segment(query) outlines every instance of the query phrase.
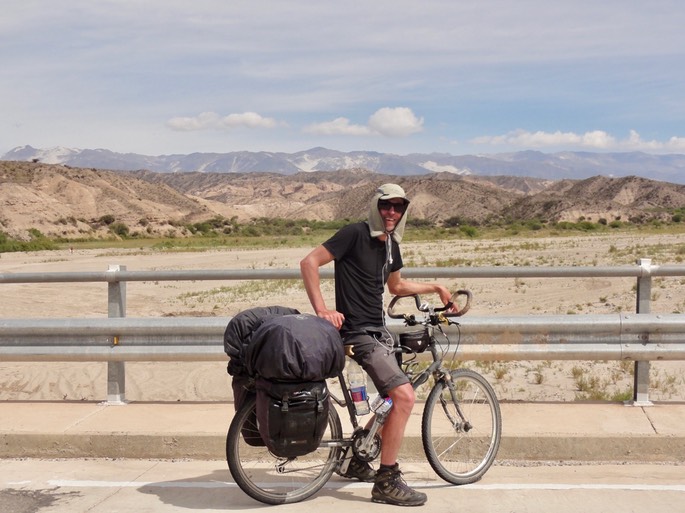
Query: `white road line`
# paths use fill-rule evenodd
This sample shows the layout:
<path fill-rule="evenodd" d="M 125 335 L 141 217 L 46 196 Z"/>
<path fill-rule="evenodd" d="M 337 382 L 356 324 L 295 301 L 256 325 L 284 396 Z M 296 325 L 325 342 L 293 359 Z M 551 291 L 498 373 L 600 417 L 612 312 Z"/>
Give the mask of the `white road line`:
<path fill-rule="evenodd" d="M 603 491 L 608 490 L 685 492 L 685 484 L 681 485 L 618 484 L 591 484 L 539 483 L 528 484 L 518 483 L 502 483 L 500 484 L 477 484 L 458 486 L 459 490 L 541 491 L 550 490 L 588 490 Z M 212 481 L 180 481 L 158 482 L 112 481 L 65 480 L 48 480 L 50 486 L 69 488 L 116 488 L 139 487 L 172 488 L 196 488 L 200 489 L 219 488 L 233 488 L 237 487 L 236 483 Z M 355 488 L 369 488 L 373 485 L 366 483 L 342 483 L 330 482 L 324 487 L 330 489 Z M 453 485 L 433 483 L 419 483 L 413 482 L 412 486 L 423 488 L 449 487 Z"/>
<path fill-rule="evenodd" d="M 222 482 L 189 481 L 151 482 L 123 481 L 99 481 L 77 480 L 47 480 L 49 486 L 76 488 L 116 488 L 139 487 L 178 488 L 197 488 L 201 489 L 214 488 L 237 488 L 237 484 Z"/>
<path fill-rule="evenodd" d="M 636 484 L 562 484 L 564 483 L 548 484 L 541 483 L 535 484 L 513 484 L 473 485 L 468 485 L 464 487 L 469 489 L 490 490 L 500 490 L 504 491 L 509 490 L 615 490 L 638 491 L 668 491 L 685 492 L 685 485 L 658 485 Z"/>

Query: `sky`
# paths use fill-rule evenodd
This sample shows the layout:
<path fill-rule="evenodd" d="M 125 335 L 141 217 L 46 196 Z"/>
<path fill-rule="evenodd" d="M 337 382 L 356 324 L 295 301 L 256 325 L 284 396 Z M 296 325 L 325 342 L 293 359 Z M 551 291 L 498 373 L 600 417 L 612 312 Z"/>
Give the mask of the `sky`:
<path fill-rule="evenodd" d="M 528 150 L 547 152 L 565 151 L 685 153 L 685 3 L 681 0 L 516 0 L 374 0 L 370 1 L 252 0 L 10 0 L 3 5 L 0 30 L 0 155 L 23 144 L 45 149 L 58 146 L 157 155 L 243 151 L 296 152 L 316 147 L 345 151 L 365 150 L 406 155 L 411 153 L 486 154 Z"/>

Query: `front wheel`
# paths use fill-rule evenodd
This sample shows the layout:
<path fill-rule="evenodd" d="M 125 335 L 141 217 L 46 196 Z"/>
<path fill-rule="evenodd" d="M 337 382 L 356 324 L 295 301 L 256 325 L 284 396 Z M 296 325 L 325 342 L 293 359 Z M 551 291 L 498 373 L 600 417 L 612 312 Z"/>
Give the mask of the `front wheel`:
<path fill-rule="evenodd" d="M 339 442 L 342 437 L 342 427 L 337 411 L 332 405 L 329 409 L 328 424 L 318 449 L 304 456 L 292 458 L 280 458 L 271 453 L 261 441 L 256 424 L 256 399 L 249 399 L 235 415 L 227 432 L 226 455 L 229 469 L 237 485 L 249 496 L 261 502 L 272 505 L 298 502 L 309 498 L 324 486 L 336 468 L 340 452 Z"/>
<path fill-rule="evenodd" d="M 494 462 L 500 444 L 502 427 L 500 408 L 494 391 L 490 384 L 478 373 L 465 369 L 459 369 L 450 373 L 451 380 L 439 380 L 430 393 L 426 402 L 422 420 L 422 439 L 425 453 L 431 466 L 438 475 L 447 482 L 458 485 L 476 482 L 481 478 Z"/>

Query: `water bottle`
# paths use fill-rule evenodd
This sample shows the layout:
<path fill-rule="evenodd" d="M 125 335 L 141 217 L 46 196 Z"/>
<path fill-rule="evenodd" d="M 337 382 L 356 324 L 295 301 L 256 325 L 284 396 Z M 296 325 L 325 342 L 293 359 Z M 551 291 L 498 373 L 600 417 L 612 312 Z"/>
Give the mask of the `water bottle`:
<path fill-rule="evenodd" d="M 390 397 L 384 398 L 380 395 L 378 395 L 371 401 L 371 410 L 378 416 L 383 416 L 388 413 L 392 406 L 393 402 Z"/>
<path fill-rule="evenodd" d="M 360 366 L 354 361 L 354 360 L 350 360 L 348 365 L 347 374 L 347 381 L 355 408 L 357 415 L 365 415 L 370 412 L 366 387 L 366 381 L 364 373 Z"/>

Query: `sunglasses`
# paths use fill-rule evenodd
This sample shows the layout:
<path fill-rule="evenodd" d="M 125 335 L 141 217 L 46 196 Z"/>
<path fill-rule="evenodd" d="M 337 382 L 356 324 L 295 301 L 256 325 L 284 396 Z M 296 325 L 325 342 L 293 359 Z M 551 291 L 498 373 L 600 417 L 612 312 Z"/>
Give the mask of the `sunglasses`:
<path fill-rule="evenodd" d="M 390 211 L 392 208 L 397 213 L 403 214 L 407 208 L 407 203 L 403 201 L 403 202 L 399 203 L 395 203 L 388 200 L 378 200 L 378 210 Z"/>

